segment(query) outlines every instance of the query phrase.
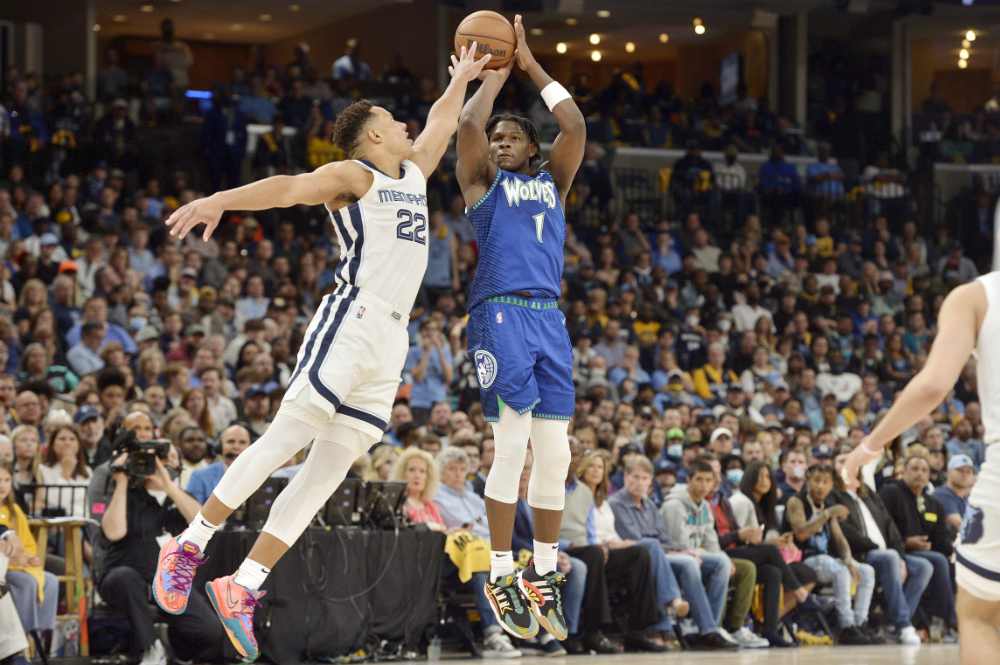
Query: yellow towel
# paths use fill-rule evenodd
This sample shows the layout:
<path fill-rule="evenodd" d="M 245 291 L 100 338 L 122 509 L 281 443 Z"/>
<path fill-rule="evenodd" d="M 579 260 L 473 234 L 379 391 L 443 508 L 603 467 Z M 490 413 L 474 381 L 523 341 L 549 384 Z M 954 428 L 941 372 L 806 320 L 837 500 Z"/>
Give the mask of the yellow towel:
<path fill-rule="evenodd" d="M 482 538 L 474 535 L 467 531 L 460 531 L 448 535 L 446 540 L 445 551 L 458 569 L 459 580 L 464 583 L 469 581 L 475 572 L 488 572 L 490 568 L 490 549 L 488 543 Z"/>

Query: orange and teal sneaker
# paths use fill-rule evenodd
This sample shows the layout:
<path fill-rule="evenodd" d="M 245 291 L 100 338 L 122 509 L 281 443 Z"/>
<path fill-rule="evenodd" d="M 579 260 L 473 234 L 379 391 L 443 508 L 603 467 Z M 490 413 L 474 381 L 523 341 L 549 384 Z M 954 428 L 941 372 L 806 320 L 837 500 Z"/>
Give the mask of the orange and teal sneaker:
<path fill-rule="evenodd" d="M 205 562 L 199 547 L 192 543 L 180 544 L 172 537 L 161 546 L 156 573 L 153 579 L 152 588 L 153 596 L 158 606 L 165 612 L 172 615 L 182 615 L 186 610 L 193 580 L 198 566 Z"/>
<path fill-rule="evenodd" d="M 255 592 L 235 583 L 232 576 L 225 576 L 206 583 L 206 591 L 208 598 L 220 619 L 228 637 L 244 661 L 248 663 L 253 662 L 259 655 L 258 644 L 254 634 L 253 621 L 255 609 L 266 592 L 260 591 Z"/>

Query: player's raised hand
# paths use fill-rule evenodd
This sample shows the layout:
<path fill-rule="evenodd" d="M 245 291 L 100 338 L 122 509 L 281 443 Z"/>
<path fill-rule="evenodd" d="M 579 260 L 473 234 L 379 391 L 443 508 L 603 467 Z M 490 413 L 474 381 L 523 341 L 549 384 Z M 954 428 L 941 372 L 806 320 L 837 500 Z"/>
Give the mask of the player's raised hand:
<path fill-rule="evenodd" d="M 859 476 L 860 469 L 870 463 L 881 458 L 883 451 L 881 447 L 877 447 L 871 444 L 866 437 L 845 459 L 842 471 L 842 479 L 847 489 L 852 491 L 857 489 L 860 483 Z"/>
<path fill-rule="evenodd" d="M 535 61 L 534 57 L 526 42 L 525 31 L 522 18 L 519 14 L 515 16 L 514 26 L 517 43 L 515 57 L 521 70 L 526 71 Z"/>
<path fill-rule="evenodd" d="M 177 209 L 165 222 L 169 230 L 170 235 L 183 240 L 195 227 L 204 224 L 203 240 L 207 242 L 218 225 L 225 210 L 211 197 L 204 197 L 193 201 Z"/>
<path fill-rule="evenodd" d="M 469 49 L 462 45 L 459 58 L 452 54 L 451 59 L 452 64 L 448 69 L 452 78 L 461 82 L 468 82 L 476 79 L 483 70 L 484 66 L 488 63 L 492 56 L 488 53 L 476 60 L 476 54 L 479 43 L 474 41 Z"/>

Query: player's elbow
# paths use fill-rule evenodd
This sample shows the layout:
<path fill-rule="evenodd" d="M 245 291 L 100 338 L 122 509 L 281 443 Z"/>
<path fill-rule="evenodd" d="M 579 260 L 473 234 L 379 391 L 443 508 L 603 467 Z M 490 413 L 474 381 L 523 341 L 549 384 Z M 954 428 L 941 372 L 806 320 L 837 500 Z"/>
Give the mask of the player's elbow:
<path fill-rule="evenodd" d="M 586 121 L 580 109 L 574 104 L 565 104 L 566 108 L 560 115 L 559 122 L 561 131 L 574 134 L 584 134 L 586 131 Z"/>
<path fill-rule="evenodd" d="M 923 403 L 931 403 L 936 404 L 944 400 L 948 393 L 954 385 L 954 380 L 949 381 L 946 377 L 939 376 L 932 372 L 926 371 L 921 371 L 914 379 L 911 386 L 915 396 Z"/>

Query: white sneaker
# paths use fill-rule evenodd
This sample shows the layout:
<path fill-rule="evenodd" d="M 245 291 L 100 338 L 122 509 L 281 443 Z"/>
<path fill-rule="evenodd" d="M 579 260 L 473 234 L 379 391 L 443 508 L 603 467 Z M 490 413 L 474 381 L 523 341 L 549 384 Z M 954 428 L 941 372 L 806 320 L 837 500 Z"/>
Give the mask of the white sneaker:
<path fill-rule="evenodd" d="M 901 629 L 898 636 L 898 640 L 900 644 L 914 646 L 921 646 L 921 640 L 913 625 L 907 626 Z"/>
<path fill-rule="evenodd" d="M 731 637 L 743 648 L 767 648 L 771 645 L 767 640 L 757 635 L 744 626 Z"/>
<path fill-rule="evenodd" d="M 728 632 L 727 630 L 720 626 L 715 630 L 723 639 L 733 645 L 738 646 L 742 646 L 741 643 L 736 640 L 733 635 Z"/>
<path fill-rule="evenodd" d="M 484 639 L 484 649 L 481 655 L 485 658 L 519 658 L 523 655 L 519 650 L 515 648 L 506 634 L 501 630 L 491 634 Z"/>
<path fill-rule="evenodd" d="M 158 638 L 146 650 L 141 661 L 140 665 L 167 665 L 167 656 L 164 647 Z"/>

